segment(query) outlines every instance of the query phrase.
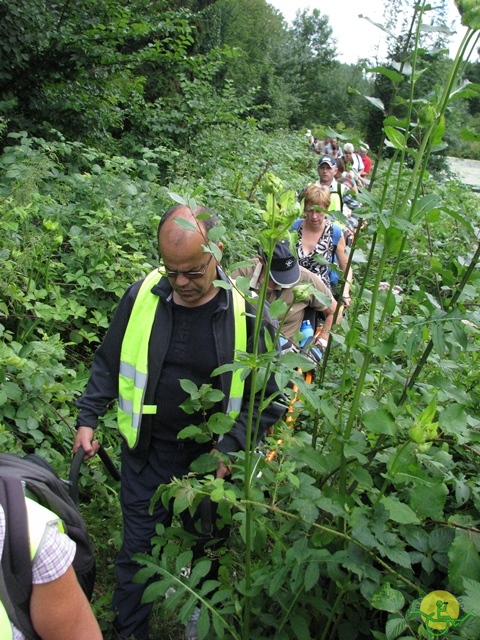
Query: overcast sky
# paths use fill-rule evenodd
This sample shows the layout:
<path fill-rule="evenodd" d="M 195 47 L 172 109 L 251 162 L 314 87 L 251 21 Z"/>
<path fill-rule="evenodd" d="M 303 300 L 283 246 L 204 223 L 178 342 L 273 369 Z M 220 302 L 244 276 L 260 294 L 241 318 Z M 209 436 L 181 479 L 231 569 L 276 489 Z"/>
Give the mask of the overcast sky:
<path fill-rule="evenodd" d="M 359 58 L 366 57 L 372 58 L 377 55 L 382 59 L 386 52 L 385 43 L 386 34 L 366 20 L 358 17 L 360 13 L 378 23 L 383 24 L 383 0 L 365 0 L 361 2 L 357 0 L 332 0 L 328 2 L 324 0 L 266 0 L 280 11 L 289 23 L 293 20 L 297 10 L 318 8 L 321 13 L 328 16 L 333 32 L 333 37 L 337 40 L 339 60 L 346 63 L 355 63 Z M 451 27 L 456 21 L 455 30 L 464 30 L 457 19 L 459 15 L 453 0 L 449 0 L 450 19 L 452 20 Z M 461 37 L 454 37 L 451 43 L 450 53 L 453 58 L 457 50 Z"/>

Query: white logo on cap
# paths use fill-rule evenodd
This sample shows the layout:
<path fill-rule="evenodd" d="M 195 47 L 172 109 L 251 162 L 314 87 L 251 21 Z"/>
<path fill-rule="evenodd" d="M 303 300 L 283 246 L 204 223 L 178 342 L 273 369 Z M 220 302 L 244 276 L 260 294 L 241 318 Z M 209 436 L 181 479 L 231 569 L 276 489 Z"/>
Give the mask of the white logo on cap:
<path fill-rule="evenodd" d="M 294 263 L 295 262 L 291 259 L 287 259 L 285 263 L 287 267 L 291 267 Z"/>

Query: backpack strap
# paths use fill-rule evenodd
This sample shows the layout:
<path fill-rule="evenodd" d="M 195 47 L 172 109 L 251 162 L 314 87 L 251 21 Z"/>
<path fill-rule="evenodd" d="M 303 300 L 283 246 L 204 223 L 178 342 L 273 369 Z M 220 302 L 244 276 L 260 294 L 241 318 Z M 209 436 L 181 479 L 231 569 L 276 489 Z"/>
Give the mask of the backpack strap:
<path fill-rule="evenodd" d="M 332 235 L 332 243 L 333 247 L 332 254 L 332 262 L 334 261 L 334 257 L 335 257 L 337 247 L 343 232 L 341 227 L 335 224 L 333 224 Z"/>
<path fill-rule="evenodd" d="M 40 640 L 33 627 L 30 617 L 30 601 L 32 589 L 32 569 L 27 510 L 22 482 L 16 478 L 0 478 L 0 502 L 5 514 L 5 534 L 3 550 L 0 567 L 0 598 L 11 622 L 26 636 L 27 640 Z"/>
<path fill-rule="evenodd" d="M 337 181 L 337 192 L 339 196 L 340 202 L 340 211 L 343 211 L 343 194 L 342 183 L 341 183 Z"/>

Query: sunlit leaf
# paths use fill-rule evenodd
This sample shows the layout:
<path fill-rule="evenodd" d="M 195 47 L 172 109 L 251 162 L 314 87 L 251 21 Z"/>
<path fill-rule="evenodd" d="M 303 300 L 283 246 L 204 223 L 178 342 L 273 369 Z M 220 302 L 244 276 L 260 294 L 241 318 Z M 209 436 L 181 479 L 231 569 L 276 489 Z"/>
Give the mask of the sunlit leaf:
<path fill-rule="evenodd" d="M 383 101 L 378 98 L 372 96 L 368 96 L 364 95 L 365 99 L 369 102 L 375 107 L 379 109 L 383 112 L 385 112 L 385 109 Z"/>
<path fill-rule="evenodd" d="M 397 149 L 402 150 L 406 148 L 406 142 L 404 134 L 403 134 L 396 129 L 387 125 L 385 128 L 385 134 L 392 145 Z"/>
<path fill-rule="evenodd" d="M 445 131 L 445 118 L 443 113 L 440 118 L 439 122 L 432 135 L 431 144 L 436 147 L 442 142 Z"/>
<path fill-rule="evenodd" d="M 183 197 L 176 193 L 172 192 L 169 191 L 168 194 L 171 199 L 180 204 L 185 205 L 187 204 L 185 199 Z"/>
<path fill-rule="evenodd" d="M 468 141 L 472 141 L 476 142 L 480 141 L 480 133 L 478 134 L 468 129 L 464 128 L 462 128 L 460 134 L 462 140 Z"/>
<path fill-rule="evenodd" d="M 480 93 L 480 84 L 474 83 L 469 82 L 471 81 L 466 80 L 464 84 L 457 88 L 452 92 L 450 96 L 450 100 L 459 98 L 463 99 L 467 99 L 478 96 Z"/>
<path fill-rule="evenodd" d="M 403 594 L 398 590 L 391 587 L 389 583 L 385 583 L 372 596 L 371 604 L 374 608 L 392 613 L 394 613 L 403 609 L 405 605 L 405 600 Z"/>

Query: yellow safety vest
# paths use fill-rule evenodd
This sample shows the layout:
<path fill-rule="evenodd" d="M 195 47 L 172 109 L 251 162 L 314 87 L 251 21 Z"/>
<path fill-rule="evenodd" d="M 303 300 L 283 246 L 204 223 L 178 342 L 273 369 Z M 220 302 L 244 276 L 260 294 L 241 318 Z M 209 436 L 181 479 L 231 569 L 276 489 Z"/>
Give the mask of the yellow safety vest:
<path fill-rule="evenodd" d="M 330 203 L 328 211 L 342 211 L 343 207 L 343 187 L 337 181 L 336 189 L 330 192 Z"/>
<path fill-rule="evenodd" d="M 27 512 L 30 547 L 30 555 L 33 562 L 38 551 L 45 534 L 45 530 L 47 526 L 55 523 L 61 532 L 63 530 L 63 526 L 58 517 L 52 512 L 33 500 L 25 497 Z M 11 623 L 6 610 L 0 600 L 0 636 L 1 640 L 13 640 L 13 633 Z M 5 513 L 5 520 L 9 515 Z"/>
<path fill-rule="evenodd" d="M 120 359 L 118 411 L 117 415 L 119 429 L 131 450 L 138 444 L 142 416 L 146 414 L 157 414 L 157 405 L 146 405 L 144 401 L 148 378 L 148 347 L 156 311 L 160 298 L 151 292 L 152 287 L 160 281 L 161 275 L 157 269 L 147 275 L 138 292 L 122 342 Z M 235 336 L 234 345 L 235 352 L 245 352 L 247 342 L 245 308 L 245 300 L 237 290 L 232 288 L 233 295 Z M 233 372 L 227 408 L 228 414 L 235 419 L 239 415 L 243 397 L 244 385 L 241 368 Z"/>

